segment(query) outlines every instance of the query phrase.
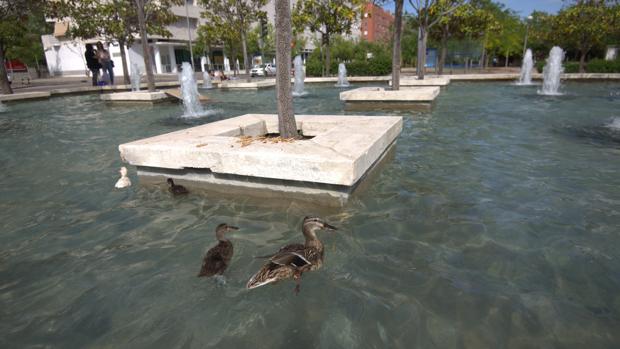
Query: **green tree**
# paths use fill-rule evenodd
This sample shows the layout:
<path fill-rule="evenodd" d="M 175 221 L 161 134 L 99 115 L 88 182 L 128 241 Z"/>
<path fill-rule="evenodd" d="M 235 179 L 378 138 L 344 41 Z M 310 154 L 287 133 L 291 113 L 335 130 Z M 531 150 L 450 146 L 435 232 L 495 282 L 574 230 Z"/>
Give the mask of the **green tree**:
<path fill-rule="evenodd" d="M 239 45 L 241 38 L 239 30 L 237 30 L 236 23 L 228 20 L 221 16 L 213 16 L 206 24 L 202 25 L 198 28 L 198 40 L 200 43 L 199 47 L 204 47 L 210 50 L 210 47 L 214 45 L 222 45 L 226 54 L 231 62 L 234 74 L 236 75 L 239 69 L 236 63 L 238 56 L 237 54 L 240 50 Z"/>
<path fill-rule="evenodd" d="M 8 80 L 7 72 L 4 64 L 8 53 L 24 44 L 24 33 L 29 34 L 29 24 L 33 20 L 37 20 L 36 16 L 41 16 L 43 8 L 45 8 L 46 2 L 42 0 L 6 0 L 0 2 L 0 91 L 4 94 L 12 94 L 13 92 L 10 84 Z"/>
<path fill-rule="evenodd" d="M 401 53 L 402 26 L 403 16 L 403 6 L 404 0 L 395 0 L 395 14 L 393 34 L 392 71 L 392 90 L 399 90 L 400 88 Z"/>
<path fill-rule="evenodd" d="M 248 51 L 251 53 L 258 53 L 260 52 L 263 56 L 263 61 L 268 61 L 267 57 L 272 58 L 275 56 L 275 31 L 273 26 L 270 22 L 265 25 L 265 30 L 264 37 L 260 26 L 255 26 L 248 34 Z"/>
<path fill-rule="evenodd" d="M 264 11 L 259 10 L 267 4 L 267 0 L 200 0 L 200 3 L 205 9 L 201 16 L 206 19 L 208 23 L 217 22 L 222 23 L 225 27 L 238 33 L 241 40 L 243 55 L 243 60 L 246 74 L 249 74 L 251 60 L 248 56 L 247 43 L 247 37 L 251 24 L 255 22 L 265 15 Z M 220 35 L 227 36 L 224 32 Z"/>
<path fill-rule="evenodd" d="M 565 7 L 559 12 L 555 18 L 553 29 L 557 38 L 561 38 L 564 45 L 568 47 L 572 47 L 578 50 L 580 55 L 579 64 L 579 73 L 585 72 L 585 64 L 586 58 L 591 49 L 597 45 L 601 45 L 604 41 L 613 31 L 618 30 L 614 26 L 616 22 L 616 2 L 601 0 L 581 0 L 573 2 L 570 6 Z"/>
<path fill-rule="evenodd" d="M 325 55 L 324 76 L 330 74 L 331 59 L 330 48 L 332 37 L 339 34 L 350 34 L 352 26 L 355 22 L 361 12 L 362 8 L 366 1 L 364 0 L 307 0 L 296 2 L 293 14 L 293 24 L 295 28 L 295 32 L 303 32 L 306 27 L 313 33 L 319 33 L 321 37 L 321 45 L 324 49 Z"/>

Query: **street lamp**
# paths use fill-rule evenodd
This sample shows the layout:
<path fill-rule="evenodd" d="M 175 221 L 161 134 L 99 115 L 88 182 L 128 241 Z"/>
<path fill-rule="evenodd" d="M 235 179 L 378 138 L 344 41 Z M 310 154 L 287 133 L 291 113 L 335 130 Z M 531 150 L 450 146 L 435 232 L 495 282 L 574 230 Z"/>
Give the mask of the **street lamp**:
<path fill-rule="evenodd" d="M 533 18 L 530 14 L 527 18 L 526 31 L 524 40 L 523 53 L 523 58 L 525 55 L 527 47 L 527 43 L 529 28 L 530 23 Z"/>

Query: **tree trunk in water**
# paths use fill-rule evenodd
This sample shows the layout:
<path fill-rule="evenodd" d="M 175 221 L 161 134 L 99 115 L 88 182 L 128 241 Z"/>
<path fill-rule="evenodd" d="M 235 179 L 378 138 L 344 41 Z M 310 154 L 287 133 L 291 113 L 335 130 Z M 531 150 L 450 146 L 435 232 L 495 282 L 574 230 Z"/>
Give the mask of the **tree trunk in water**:
<path fill-rule="evenodd" d="M 296 122 L 293 110 L 293 100 L 291 86 L 290 65 L 291 67 L 291 41 L 292 37 L 291 20 L 290 4 L 289 0 L 275 0 L 275 5 L 276 47 L 276 60 L 277 64 L 276 75 L 277 104 L 279 133 L 282 138 L 298 138 Z"/>
<path fill-rule="evenodd" d="M 579 73 L 585 73 L 585 61 L 587 53 L 588 52 L 584 50 L 580 50 L 580 54 L 579 69 Z"/>
<path fill-rule="evenodd" d="M 150 50 L 148 44 L 148 40 L 145 21 L 144 6 L 144 0 L 136 0 L 141 41 L 147 79 L 148 92 L 155 92 L 155 81 L 152 69 L 151 63 L 151 59 Z"/>
<path fill-rule="evenodd" d="M 392 90 L 399 90 L 400 84 L 401 54 L 401 43 L 402 21 L 402 14 L 403 4 L 404 0 L 396 0 L 395 16 L 393 41 L 392 84 Z"/>
<path fill-rule="evenodd" d="M 246 35 L 245 31 L 241 31 L 242 46 L 243 54 L 243 61 L 245 70 L 245 74 L 248 75 L 250 74 L 250 68 L 248 62 L 247 44 Z"/>
<path fill-rule="evenodd" d="M 130 79 L 128 70 L 128 66 L 126 56 L 125 45 L 125 41 L 123 40 L 119 40 L 119 44 L 121 57 L 124 80 L 125 85 L 126 84 L 130 84 Z"/>
<path fill-rule="evenodd" d="M 418 32 L 418 44 L 417 57 L 416 72 L 418 79 L 424 79 L 424 71 L 426 51 L 425 39 L 426 35 L 426 29 L 424 25 L 420 24 Z"/>
<path fill-rule="evenodd" d="M 11 86 L 9 82 L 7 73 L 5 65 L 5 56 L 4 47 L 3 43 L 0 43 L 0 91 L 4 94 L 12 94 L 13 92 Z"/>
<path fill-rule="evenodd" d="M 325 48 L 326 46 L 325 54 L 325 60 L 326 76 L 331 76 L 331 70 L 330 63 L 331 65 L 330 46 L 330 38 L 329 33 L 325 35 Z"/>
<path fill-rule="evenodd" d="M 446 57 L 447 55 L 447 44 L 449 32 L 448 30 L 448 26 L 449 25 L 445 24 L 442 31 L 441 44 L 441 51 L 439 59 L 438 68 L 438 75 L 442 75 L 445 64 Z"/>

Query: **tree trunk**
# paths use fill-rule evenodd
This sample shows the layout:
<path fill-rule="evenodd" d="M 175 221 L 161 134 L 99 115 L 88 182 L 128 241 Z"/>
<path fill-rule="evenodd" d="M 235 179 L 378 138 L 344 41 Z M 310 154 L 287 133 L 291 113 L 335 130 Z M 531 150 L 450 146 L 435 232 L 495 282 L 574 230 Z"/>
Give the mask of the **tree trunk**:
<path fill-rule="evenodd" d="M 1 42 L 0 45 L 0 92 L 2 92 L 2 94 L 12 94 L 13 92 L 11 86 L 9 82 L 7 73 L 5 65 L 5 55 L 4 46 Z"/>
<path fill-rule="evenodd" d="M 146 29 L 144 9 L 144 0 L 136 0 L 137 9 L 140 34 L 141 41 L 147 79 L 148 92 L 155 92 L 155 81 L 152 69 L 150 52 L 148 44 L 148 38 Z"/>
<path fill-rule="evenodd" d="M 509 53 L 507 49 L 505 59 L 505 66 L 506 68 L 508 67 L 509 57 Z"/>
<path fill-rule="evenodd" d="M 424 69 L 426 52 L 425 41 L 424 39 L 425 35 L 426 29 L 423 24 L 420 24 L 418 31 L 418 44 L 417 55 L 416 72 L 418 79 L 424 79 Z"/>
<path fill-rule="evenodd" d="M 125 41 L 123 40 L 119 40 L 119 44 L 121 57 L 121 61 L 122 65 L 124 80 L 124 84 L 130 84 L 130 78 L 128 70 L 128 66 L 126 56 L 125 45 Z"/>
<path fill-rule="evenodd" d="M 402 21 L 402 16 L 403 4 L 404 0 L 396 0 L 395 16 L 394 27 L 393 43 L 392 74 L 392 90 L 399 90 L 400 84 L 401 55 L 401 43 Z"/>
<path fill-rule="evenodd" d="M 276 75 L 277 104 L 279 133 L 282 138 L 298 138 L 296 122 L 293 110 L 293 100 L 291 86 L 290 65 L 291 67 L 291 41 L 292 37 L 291 20 L 290 4 L 289 0 L 275 0 L 275 5 L 276 47 L 276 60 L 277 64 Z"/>
<path fill-rule="evenodd" d="M 580 54 L 579 69 L 579 73 L 585 73 L 585 62 L 587 54 L 587 51 L 585 50 L 580 50 Z"/>
<path fill-rule="evenodd" d="M 245 70 L 245 74 L 249 76 L 250 72 L 250 68 L 248 62 L 249 62 L 248 58 L 247 45 L 246 33 L 242 29 L 241 33 L 242 45 L 243 57 L 243 61 Z"/>
<path fill-rule="evenodd" d="M 444 69 L 447 52 L 447 44 L 449 32 L 449 28 L 447 23 L 446 23 L 442 29 L 441 46 L 441 51 L 439 59 L 438 68 L 438 74 L 441 75 L 443 74 L 443 69 Z"/>
<path fill-rule="evenodd" d="M 330 34 L 328 33 L 326 34 L 325 35 L 325 48 L 326 46 L 325 55 L 325 60 L 326 76 L 331 76 L 331 70 L 330 63 L 331 65 L 330 45 Z"/>
<path fill-rule="evenodd" d="M 236 55 L 237 53 L 235 49 L 234 48 L 234 44 L 231 43 L 231 55 L 232 62 L 231 66 L 233 71 L 233 76 L 237 76 L 237 69 L 238 71 L 237 62 L 236 64 L 237 60 Z"/>

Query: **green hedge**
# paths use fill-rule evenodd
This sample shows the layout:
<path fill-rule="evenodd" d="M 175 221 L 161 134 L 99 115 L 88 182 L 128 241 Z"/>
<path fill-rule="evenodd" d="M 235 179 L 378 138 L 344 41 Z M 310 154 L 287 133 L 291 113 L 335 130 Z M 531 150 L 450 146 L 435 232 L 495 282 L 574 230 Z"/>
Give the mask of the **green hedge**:
<path fill-rule="evenodd" d="M 613 61 L 608 61 L 601 59 L 594 59 L 586 63 L 586 67 L 585 69 L 587 73 L 620 73 L 620 58 Z M 563 64 L 564 68 L 564 73 L 579 73 L 579 62 L 570 61 L 572 62 L 566 62 Z M 541 61 L 536 63 L 536 68 L 539 73 L 542 73 L 543 68 L 546 63 L 545 61 Z"/>
<path fill-rule="evenodd" d="M 347 70 L 347 75 L 352 76 L 377 76 L 386 75 L 391 73 L 391 59 L 384 55 L 365 60 L 355 60 L 345 63 Z M 306 63 L 306 76 L 321 76 L 323 63 L 320 60 L 310 56 Z M 338 62 L 331 62 L 330 66 L 331 74 L 334 75 L 338 73 Z"/>

